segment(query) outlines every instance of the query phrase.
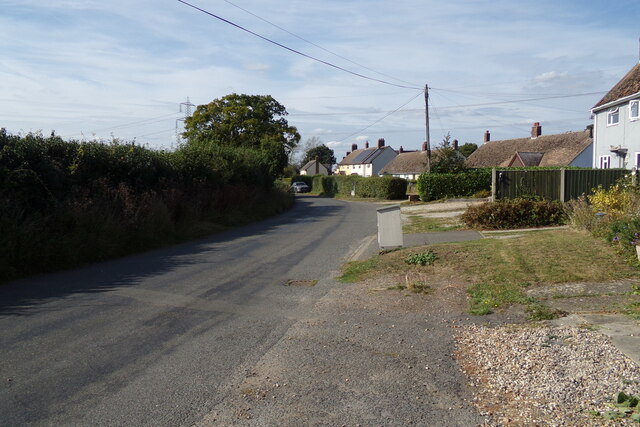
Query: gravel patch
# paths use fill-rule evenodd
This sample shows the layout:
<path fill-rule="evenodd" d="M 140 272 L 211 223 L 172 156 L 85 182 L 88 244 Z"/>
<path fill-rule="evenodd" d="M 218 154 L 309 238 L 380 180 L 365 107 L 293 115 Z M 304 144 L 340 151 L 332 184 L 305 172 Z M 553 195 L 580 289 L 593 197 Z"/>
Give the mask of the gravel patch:
<path fill-rule="evenodd" d="M 640 367 L 614 347 L 607 337 L 584 328 L 564 326 L 512 326 L 491 327 L 472 325 L 459 329 L 457 358 L 476 389 L 474 401 L 483 415 L 492 417 L 491 425 L 639 425 L 627 418 L 609 422 L 596 414 L 611 410 L 618 391 L 640 396 Z"/>

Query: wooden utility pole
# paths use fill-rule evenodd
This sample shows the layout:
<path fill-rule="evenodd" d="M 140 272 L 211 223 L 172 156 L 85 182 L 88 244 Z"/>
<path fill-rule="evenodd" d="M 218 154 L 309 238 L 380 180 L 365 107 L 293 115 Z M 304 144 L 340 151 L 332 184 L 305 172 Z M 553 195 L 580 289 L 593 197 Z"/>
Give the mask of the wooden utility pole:
<path fill-rule="evenodd" d="M 429 104 L 428 85 L 425 85 L 424 95 L 425 97 L 425 108 L 426 130 L 426 140 L 425 140 L 427 155 L 427 172 L 431 172 L 431 150 L 430 141 L 429 118 Z"/>

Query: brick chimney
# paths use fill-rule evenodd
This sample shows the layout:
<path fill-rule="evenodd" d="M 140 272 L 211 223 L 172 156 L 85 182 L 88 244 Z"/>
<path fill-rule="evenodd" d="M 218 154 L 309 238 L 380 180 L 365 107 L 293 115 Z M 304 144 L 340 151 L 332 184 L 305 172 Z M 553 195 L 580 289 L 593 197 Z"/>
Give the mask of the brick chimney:
<path fill-rule="evenodd" d="M 403 153 L 404 151 L 402 146 L 400 146 L 399 151 L 399 153 Z"/>
<path fill-rule="evenodd" d="M 319 164 L 320 164 L 319 160 L 319 156 L 316 156 L 315 159 L 315 174 L 318 175 L 319 173 Z"/>
<path fill-rule="evenodd" d="M 385 145 L 385 140 L 384 138 L 380 138 L 378 141 L 378 148 L 383 148 Z"/>
<path fill-rule="evenodd" d="M 454 139 L 452 145 L 453 150 L 458 150 L 458 146 L 459 144 L 457 139 Z"/>
<path fill-rule="evenodd" d="M 423 142 L 422 147 L 422 151 L 427 151 L 427 142 L 425 142 L 427 141 Z"/>
<path fill-rule="evenodd" d="M 357 144 L 352 144 L 352 148 L 351 146 L 352 152 L 357 150 L 358 148 Z"/>
<path fill-rule="evenodd" d="M 540 136 L 541 136 L 541 126 L 539 122 L 535 122 L 532 127 L 531 132 L 531 138 L 534 139 Z"/>
<path fill-rule="evenodd" d="M 365 146 L 366 149 L 370 148 L 369 147 L 369 143 L 370 142 L 366 141 Z"/>
<path fill-rule="evenodd" d="M 490 142 L 490 134 L 489 130 L 486 130 L 484 134 L 484 141 L 485 143 Z"/>

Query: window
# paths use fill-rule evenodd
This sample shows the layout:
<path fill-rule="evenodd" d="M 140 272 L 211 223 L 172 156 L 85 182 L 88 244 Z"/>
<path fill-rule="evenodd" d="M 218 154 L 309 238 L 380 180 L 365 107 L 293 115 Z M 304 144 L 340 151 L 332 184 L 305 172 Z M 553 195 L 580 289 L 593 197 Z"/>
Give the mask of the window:
<path fill-rule="evenodd" d="M 634 100 L 629 102 L 629 117 L 632 121 L 640 119 L 640 100 Z"/>
<path fill-rule="evenodd" d="M 636 152 L 635 155 L 635 165 L 634 165 L 636 168 L 640 168 L 640 152 Z"/>
<path fill-rule="evenodd" d="M 619 121 L 619 110 L 620 109 L 617 108 L 610 110 L 607 113 L 607 126 L 617 125 Z"/>
<path fill-rule="evenodd" d="M 605 155 L 607 156 L 600 156 L 599 159 L 599 167 L 602 169 L 608 169 L 610 168 L 611 160 L 611 156 L 609 155 Z"/>

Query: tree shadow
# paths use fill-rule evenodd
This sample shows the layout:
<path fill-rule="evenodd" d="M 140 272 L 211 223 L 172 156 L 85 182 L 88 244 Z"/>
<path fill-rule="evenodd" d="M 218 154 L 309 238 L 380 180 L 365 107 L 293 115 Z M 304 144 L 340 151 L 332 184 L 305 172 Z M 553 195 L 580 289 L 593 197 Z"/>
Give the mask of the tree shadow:
<path fill-rule="evenodd" d="M 82 293 L 86 294 L 107 292 L 118 288 L 138 285 L 148 278 L 160 276 L 173 272 L 185 266 L 203 263 L 207 257 L 219 251 L 222 244 L 249 237 L 263 236 L 276 232 L 293 223 L 320 221 L 330 215 L 339 215 L 344 208 L 344 202 L 318 203 L 316 198 L 298 197 L 293 208 L 285 213 L 251 224 L 216 234 L 205 238 L 130 256 L 89 265 L 71 270 L 13 281 L 0 286 L 0 316 L 32 314 L 38 309 L 47 311 L 43 304 L 75 294 Z"/>

